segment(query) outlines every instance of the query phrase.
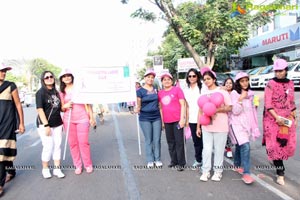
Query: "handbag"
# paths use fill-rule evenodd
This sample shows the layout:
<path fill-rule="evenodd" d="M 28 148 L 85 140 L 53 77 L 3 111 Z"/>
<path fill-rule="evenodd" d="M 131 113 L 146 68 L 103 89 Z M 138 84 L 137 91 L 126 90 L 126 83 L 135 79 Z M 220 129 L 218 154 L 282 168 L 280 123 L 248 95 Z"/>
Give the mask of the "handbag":
<path fill-rule="evenodd" d="M 192 134 L 191 136 L 191 131 L 189 126 L 185 127 L 184 128 L 184 132 L 185 138 L 186 140 L 190 138 L 191 138 Z"/>

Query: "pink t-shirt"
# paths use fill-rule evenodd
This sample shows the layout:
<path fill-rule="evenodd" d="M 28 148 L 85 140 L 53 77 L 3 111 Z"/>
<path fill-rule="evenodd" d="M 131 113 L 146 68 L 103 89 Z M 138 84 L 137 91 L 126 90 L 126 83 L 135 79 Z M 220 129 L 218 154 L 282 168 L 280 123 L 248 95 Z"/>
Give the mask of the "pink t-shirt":
<path fill-rule="evenodd" d="M 179 100 L 184 100 L 184 94 L 181 88 L 177 87 L 172 87 L 171 90 L 167 91 L 163 90 L 160 90 L 158 94 L 159 102 L 161 103 L 163 116 L 163 122 L 168 123 L 176 122 L 180 121 L 181 107 Z"/>
<path fill-rule="evenodd" d="M 228 119 L 228 114 L 226 113 L 217 113 L 215 118 L 216 119 L 212 120 L 212 124 L 204 126 L 203 124 L 202 127 L 205 131 L 210 132 L 223 132 L 227 133 L 229 132 Z M 230 96 L 228 92 L 218 87 L 216 89 L 212 90 L 206 90 L 201 94 L 204 95 L 209 95 L 216 92 L 222 93 L 224 97 L 224 104 L 227 105 L 232 105 Z"/>
<path fill-rule="evenodd" d="M 72 107 L 71 118 L 70 122 L 73 123 L 84 123 L 89 122 L 89 117 L 88 113 L 87 113 L 85 108 L 85 104 L 77 104 L 73 103 Z M 64 94 L 60 92 L 60 96 L 64 103 L 68 103 L 72 98 L 72 92 L 67 92 Z M 69 119 L 70 109 L 67 109 L 63 116 L 63 120 L 65 123 Z"/>

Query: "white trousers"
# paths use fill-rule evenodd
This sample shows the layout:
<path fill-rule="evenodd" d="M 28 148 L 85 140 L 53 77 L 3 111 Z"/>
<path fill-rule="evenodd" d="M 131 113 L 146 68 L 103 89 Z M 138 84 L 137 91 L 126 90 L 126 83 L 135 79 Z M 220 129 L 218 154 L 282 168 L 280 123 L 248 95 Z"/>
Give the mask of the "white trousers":
<path fill-rule="evenodd" d="M 210 172 L 211 168 L 212 160 L 212 152 L 214 148 L 214 172 L 223 172 L 223 168 L 224 152 L 225 147 L 228 133 L 226 132 L 221 133 L 220 131 L 219 133 L 213 132 L 206 132 L 206 131 L 202 129 L 203 144 L 202 159 L 202 172 L 205 173 Z"/>
<path fill-rule="evenodd" d="M 57 127 L 51 128 L 51 134 L 50 136 L 46 136 L 45 132 L 45 128 L 42 124 L 38 129 L 38 132 L 42 142 L 43 147 L 42 154 L 41 158 L 43 162 L 49 162 L 51 158 L 51 155 L 53 160 L 60 160 L 61 156 L 61 152 L 62 132 L 62 125 Z"/>

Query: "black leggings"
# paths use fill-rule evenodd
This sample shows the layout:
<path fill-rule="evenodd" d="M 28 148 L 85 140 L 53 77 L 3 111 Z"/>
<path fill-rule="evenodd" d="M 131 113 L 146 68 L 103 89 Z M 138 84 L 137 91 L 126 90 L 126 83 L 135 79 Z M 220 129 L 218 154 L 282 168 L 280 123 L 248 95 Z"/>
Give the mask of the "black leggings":
<path fill-rule="evenodd" d="M 284 168 L 283 160 L 273 160 L 273 162 L 276 168 L 276 174 L 280 176 L 284 176 L 285 166 Z"/>

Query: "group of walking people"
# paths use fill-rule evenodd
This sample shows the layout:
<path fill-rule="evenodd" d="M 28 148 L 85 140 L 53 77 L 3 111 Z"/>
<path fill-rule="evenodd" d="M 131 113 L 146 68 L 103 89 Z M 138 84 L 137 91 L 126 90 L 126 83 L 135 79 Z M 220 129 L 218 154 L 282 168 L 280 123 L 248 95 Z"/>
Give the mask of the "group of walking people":
<path fill-rule="evenodd" d="M 203 67 L 200 72 L 196 69 L 190 69 L 186 76 L 187 89 L 183 90 L 179 87 L 174 86 L 174 78 L 169 72 L 161 75 L 162 88 L 160 91 L 154 84 L 156 73 L 148 69 L 144 75 L 145 85 L 136 89 L 137 100 L 134 112 L 139 113 L 139 123 L 145 138 L 145 150 L 147 167 L 162 167 L 161 152 L 161 132 L 165 130 L 170 160 L 168 167 L 183 171 L 186 166 L 184 128 L 189 127 L 193 141 L 195 153 L 194 168 L 201 168 L 200 180 L 206 183 L 209 179 L 220 182 L 224 168 L 223 162 L 225 149 L 229 148 L 231 144 L 235 146 L 233 170 L 242 174 L 242 180 L 247 184 L 253 183 L 250 170 L 250 142 L 257 139 L 260 135 L 257 118 L 257 105 L 254 93 L 250 88 L 248 73 L 240 72 L 236 75 L 235 80 L 226 80 L 223 86 L 218 86 L 216 73 L 207 67 Z M 68 141 L 76 175 L 80 175 L 84 168 L 88 174 L 93 172 L 89 140 L 89 127 L 96 125 L 91 104 L 78 104 L 71 101 L 75 91 L 73 85 L 75 77 L 70 70 L 66 69 L 59 75 L 60 91 L 57 90 L 54 74 L 50 71 L 44 71 L 41 76 L 41 87 L 36 94 L 36 105 L 38 116 L 36 122 L 43 147 L 41 156 L 42 164 L 42 175 L 45 179 L 53 176 L 60 178 L 66 177 L 61 168 L 61 146 L 63 130 L 69 133 Z M 262 144 L 266 146 L 267 158 L 272 161 L 276 169 L 277 178 L 276 182 L 281 185 L 285 184 L 284 177 L 285 169 L 283 161 L 294 155 L 296 144 L 296 131 L 297 117 L 293 82 L 287 78 L 288 65 L 284 59 L 277 59 L 274 63 L 274 69 L 275 77 L 269 81 L 265 89 L 263 120 L 263 139 Z M 23 111 L 16 86 L 13 82 L 5 81 L 6 74 L 11 68 L 1 64 L 0 69 L 0 173 L 0 197 L 3 193 L 4 184 L 15 177 L 13 162 L 17 154 L 16 145 L 16 132 L 21 134 L 25 132 Z M 200 96 L 212 97 L 216 93 L 220 93 L 223 99 L 222 104 L 217 107 L 214 114 L 209 117 L 210 122 L 201 124 L 199 120 L 204 113 L 204 109 L 198 106 Z M 52 158 L 54 163 L 53 172 L 50 168 L 49 162 Z M 212 167 L 212 155 L 214 155 L 214 161 Z M 211 169 L 214 173 L 211 178 Z"/>
<path fill-rule="evenodd" d="M 247 184 L 252 184 L 254 180 L 251 175 L 250 142 L 258 139 L 261 135 L 258 125 L 257 111 L 258 107 L 258 98 L 250 88 L 249 75 L 244 72 L 239 72 L 234 79 L 227 78 L 222 86 L 218 86 L 216 74 L 208 67 L 202 67 L 200 72 L 196 69 L 190 69 L 186 75 L 187 88 L 183 90 L 173 85 L 174 81 L 170 73 L 161 74 L 162 89 L 158 91 L 153 85 L 156 74 L 151 70 L 147 70 L 144 76 L 145 85 L 137 91 L 137 104 L 135 112 L 139 114 L 140 125 L 145 137 L 145 143 L 146 161 L 149 168 L 162 166 L 161 157 L 161 131 L 165 130 L 170 158 L 169 167 L 173 167 L 182 172 L 186 166 L 184 128 L 188 127 L 191 132 L 194 146 L 195 158 L 192 168 L 201 168 L 200 180 L 204 182 L 209 180 L 220 181 L 225 168 L 223 164 L 224 158 L 224 150 L 229 151 L 234 147 L 233 161 L 234 165 L 232 169 L 241 175 L 242 180 Z M 266 146 L 268 159 L 272 161 L 276 169 L 277 183 L 284 186 L 284 173 L 285 169 L 283 161 L 294 155 L 296 144 L 296 125 L 297 121 L 293 82 L 287 78 L 288 66 L 287 62 L 281 58 L 274 61 L 274 69 L 275 77 L 269 81 L 265 89 L 263 120 L 263 139 L 262 144 Z M 214 114 L 209 118 L 210 122 L 201 124 L 201 117 L 204 113 L 199 103 L 200 96 L 213 97 L 215 93 L 220 93 L 223 99 L 222 104 L 217 107 Z M 212 166 L 212 154 L 214 157 Z"/>

